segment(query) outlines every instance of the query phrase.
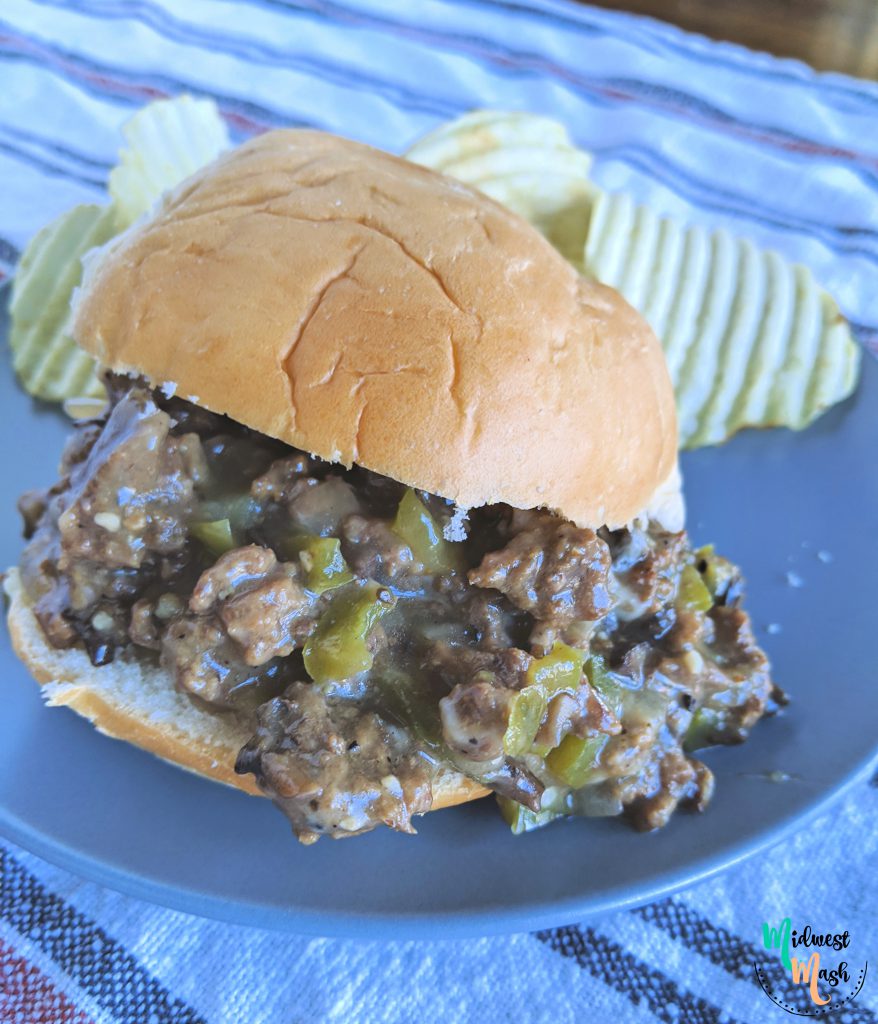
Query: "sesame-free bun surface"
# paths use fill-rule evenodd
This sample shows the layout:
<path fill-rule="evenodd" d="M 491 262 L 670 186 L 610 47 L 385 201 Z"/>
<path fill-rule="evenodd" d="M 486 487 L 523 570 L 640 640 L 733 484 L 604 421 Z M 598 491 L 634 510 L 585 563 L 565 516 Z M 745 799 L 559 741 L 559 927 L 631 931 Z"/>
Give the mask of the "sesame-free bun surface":
<path fill-rule="evenodd" d="M 176 691 L 171 676 L 159 667 L 140 658 L 117 658 L 110 666 L 94 667 L 83 649 L 58 650 L 49 644 L 30 606 L 17 569 L 7 572 L 4 587 L 10 602 L 8 622 L 14 650 L 41 687 L 44 699 L 51 706 L 67 706 L 90 721 L 105 735 L 128 742 L 186 770 L 253 795 L 262 795 L 252 775 L 238 775 L 233 771 L 238 752 L 251 735 L 234 717 L 199 707 L 185 695 Z M 446 767 L 433 783 L 433 811 L 486 796 L 488 790 L 461 774 Z"/>
<path fill-rule="evenodd" d="M 519 507 L 548 507 L 584 526 L 622 525 L 641 512 L 674 467 L 677 443 L 673 393 L 661 348 L 645 321 L 614 291 L 582 278 L 529 224 L 486 197 L 450 179 L 363 145 L 312 130 L 268 132 L 224 156 L 169 195 L 153 219 L 131 229 L 88 262 L 73 319 L 73 335 L 99 362 L 119 371 L 144 373 L 154 384 L 174 384 L 179 395 L 329 461 L 354 463 L 470 507 L 500 501 Z"/>

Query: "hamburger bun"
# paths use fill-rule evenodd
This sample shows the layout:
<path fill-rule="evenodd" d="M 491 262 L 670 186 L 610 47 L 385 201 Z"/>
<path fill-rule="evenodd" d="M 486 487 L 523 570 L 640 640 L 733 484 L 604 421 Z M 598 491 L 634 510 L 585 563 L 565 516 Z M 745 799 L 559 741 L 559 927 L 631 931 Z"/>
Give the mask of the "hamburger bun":
<path fill-rule="evenodd" d="M 584 527 L 621 526 L 643 511 L 675 469 L 677 442 L 674 396 L 661 347 L 648 325 L 615 291 L 583 278 L 525 221 L 483 195 L 446 177 L 358 143 L 314 131 L 286 130 L 269 132 L 226 154 L 171 193 L 151 219 L 131 229 L 89 259 L 71 323 L 74 338 L 103 365 L 117 371 L 138 373 L 205 407 L 333 463 L 355 464 L 453 501 L 463 509 L 501 501 L 519 508 L 546 507 Z"/>

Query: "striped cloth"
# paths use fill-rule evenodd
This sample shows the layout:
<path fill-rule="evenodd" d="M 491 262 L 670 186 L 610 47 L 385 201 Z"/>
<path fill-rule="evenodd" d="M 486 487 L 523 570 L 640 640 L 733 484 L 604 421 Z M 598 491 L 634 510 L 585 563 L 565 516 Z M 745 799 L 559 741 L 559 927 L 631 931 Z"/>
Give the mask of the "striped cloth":
<path fill-rule="evenodd" d="M 807 263 L 837 297 L 864 343 L 878 344 L 878 87 L 703 40 L 646 20 L 541 0 L 426 0 L 402 5 L 389 0 L 179 0 L 4 1 L 0 9 L 0 273 L 9 273 L 23 244 L 40 224 L 72 204 L 99 198 L 119 143 L 118 124 L 147 99 L 185 91 L 215 96 L 237 138 L 277 125 L 313 125 L 399 151 L 439 122 L 479 105 L 556 115 L 597 158 L 595 177 L 605 187 L 623 187 L 663 209 L 742 233 Z M 452 943 L 402 942 L 383 945 L 289 937 L 187 917 L 84 883 L 8 844 L 0 844 L 0 1022 L 19 1024 L 203 1024 L 311 1021 L 480 1021 L 761 1022 L 787 1019 L 757 986 L 752 963 L 762 954 L 761 923 L 786 917 L 850 931 L 860 952 L 878 937 L 878 791 L 862 784 L 825 817 L 744 868 L 644 908 L 535 934 Z M 855 1000 L 829 1016 L 838 1022 L 878 1020 L 878 981 L 871 979 Z"/>

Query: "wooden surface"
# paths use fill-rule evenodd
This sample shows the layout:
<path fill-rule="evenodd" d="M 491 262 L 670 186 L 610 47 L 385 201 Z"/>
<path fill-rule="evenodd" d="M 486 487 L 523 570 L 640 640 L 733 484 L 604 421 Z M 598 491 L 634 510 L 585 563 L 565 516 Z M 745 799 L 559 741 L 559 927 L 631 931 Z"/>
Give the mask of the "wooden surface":
<path fill-rule="evenodd" d="M 865 78 L 878 79 L 878 0 L 588 0 L 595 6 L 625 10 L 648 15 L 715 38 L 733 41 L 755 49 L 798 58 L 821 70 L 835 70 Z"/>

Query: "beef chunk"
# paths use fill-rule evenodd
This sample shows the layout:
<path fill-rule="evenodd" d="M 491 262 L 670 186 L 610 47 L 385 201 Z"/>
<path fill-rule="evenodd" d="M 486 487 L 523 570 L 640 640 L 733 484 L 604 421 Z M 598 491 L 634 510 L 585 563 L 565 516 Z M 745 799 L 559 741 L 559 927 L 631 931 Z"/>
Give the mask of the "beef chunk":
<path fill-rule="evenodd" d="M 714 635 L 710 646 L 717 657 L 717 662 L 731 674 L 743 677 L 754 670 L 767 671 L 768 665 L 767 658 L 756 643 L 749 617 L 741 608 L 728 605 L 717 605 L 710 610 L 709 617 L 714 627 Z"/>
<path fill-rule="evenodd" d="M 303 453 L 298 452 L 273 461 L 267 471 L 252 482 L 251 489 L 252 496 L 262 502 L 286 503 L 300 479 L 307 477 L 312 473 L 315 461 Z"/>
<path fill-rule="evenodd" d="M 630 567 L 616 573 L 617 578 L 622 587 L 622 592 L 614 610 L 619 617 L 624 619 L 636 616 L 654 615 L 673 600 L 686 543 L 685 534 L 660 534 L 644 539 L 641 531 L 634 531 L 633 535 L 624 530 L 629 539 L 628 550 L 620 553 L 620 561 L 625 559 L 636 545 L 639 553 L 633 558 Z"/>
<path fill-rule="evenodd" d="M 545 787 L 538 777 L 521 762 L 508 758 L 477 776 L 479 782 L 487 786 L 497 794 L 519 803 L 533 811 L 539 811 Z"/>
<path fill-rule="evenodd" d="M 483 650 L 442 642 L 435 642 L 425 657 L 425 664 L 437 671 L 446 679 L 449 688 L 460 682 L 465 682 L 482 672 L 490 674 L 495 685 L 512 690 L 519 690 L 526 682 L 526 672 L 533 659 L 528 653 L 518 648 L 507 648 L 499 650 Z"/>
<path fill-rule="evenodd" d="M 711 799 L 715 782 L 713 774 L 708 767 L 701 762 L 687 757 L 677 750 L 669 750 L 664 756 L 650 764 L 649 768 L 636 777 L 625 781 L 620 787 L 627 816 L 639 830 L 650 831 L 665 826 L 679 805 L 687 805 L 697 810 L 703 810 Z"/>
<path fill-rule="evenodd" d="M 48 493 L 43 489 L 36 489 L 25 492 L 18 500 L 18 509 L 24 524 L 24 537 L 29 540 L 33 535 L 39 522 L 46 510 L 48 502 Z"/>
<path fill-rule="evenodd" d="M 188 537 L 187 523 L 194 506 L 196 489 L 205 477 L 205 466 L 198 436 L 170 437 L 171 417 L 158 410 L 147 395 L 133 391 L 114 408 L 103 431 L 84 461 L 73 470 L 69 499 L 57 522 L 61 536 L 62 571 L 85 559 L 101 566 L 139 568 L 151 556 L 169 554 L 182 549 Z M 83 580 L 85 601 L 89 588 Z"/>
<path fill-rule="evenodd" d="M 250 669 L 268 665 L 292 653 L 316 627 L 323 600 L 305 589 L 300 579 L 301 569 L 297 563 L 279 563 L 271 550 L 251 545 L 227 553 L 202 574 L 190 598 L 188 612 L 172 622 L 162 642 L 162 662 L 174 675 L 178 687 L 214 704 L 226 705 L 232 691 L 253 675 Z"/>
<path fill-rule="evenodd" d="M 351 515 L 343 522 L 340 535 L 343 555 L 357 576 L 374 579 L 386 584 L 406 578 L 414 572 L 416 565 L 410 548 L 392 529 L 386 520 L 358 515 Z"/>
<path fill-rule="evenodd" d="M 102 429 L 91 423 L 78 428 L 62 459 L 62 481 L 46 495 L 43 512 L 22 562 L 23 578 L 38 618 L 52 643 L 63 648 L 82 638 L 88 650 L 98 651 L 103 662 L 115 646 L 128 641 L 126 609 L 155 581 L 170 578 L 185 565 L 188 524 L 206 471 L 199 439 L 194 435 L 171 436 L 172 419 L 157 407 L 146 390 L 134 388 L 114 406 Z M 28 503 L 31 516 L 37 512 L 38 501 L 32 497 Z"/>
<path fill-rule="evenodd" d="M 381 823 L 403 832 L 414 832 L 411 816 L 428 811 L 433 800 L 427 763 L 410 751 L 409 737 L 373 712 L 365 712 L 349 700 L 329 698 L 319 687 L 296 682 L 281 696 L 258 708 L 256 733 L 240 753 L 235 769 L 240 773 L 253 773 L 260 785 L 287 815 L 300 841 L 312 842 L 325 833 L 337 838 L 358 834 Z"/>
<path fill-rule="evenodd" d="M 512 522 L 512 537 L 504 548 L 487 554 L 477 569 L 470 571 L 468 580 L 475 586 L 499 590 L 518 608 L 529 612 L 539 621 L 559 630 L 575 620 L 597 620 L 607 613 L 610 606 L 608 586 L 610 555 L 608 545 L 592 530 L 579 528 L 550 514 L 530 513 L 523 515 L 515 512 Z"/>

